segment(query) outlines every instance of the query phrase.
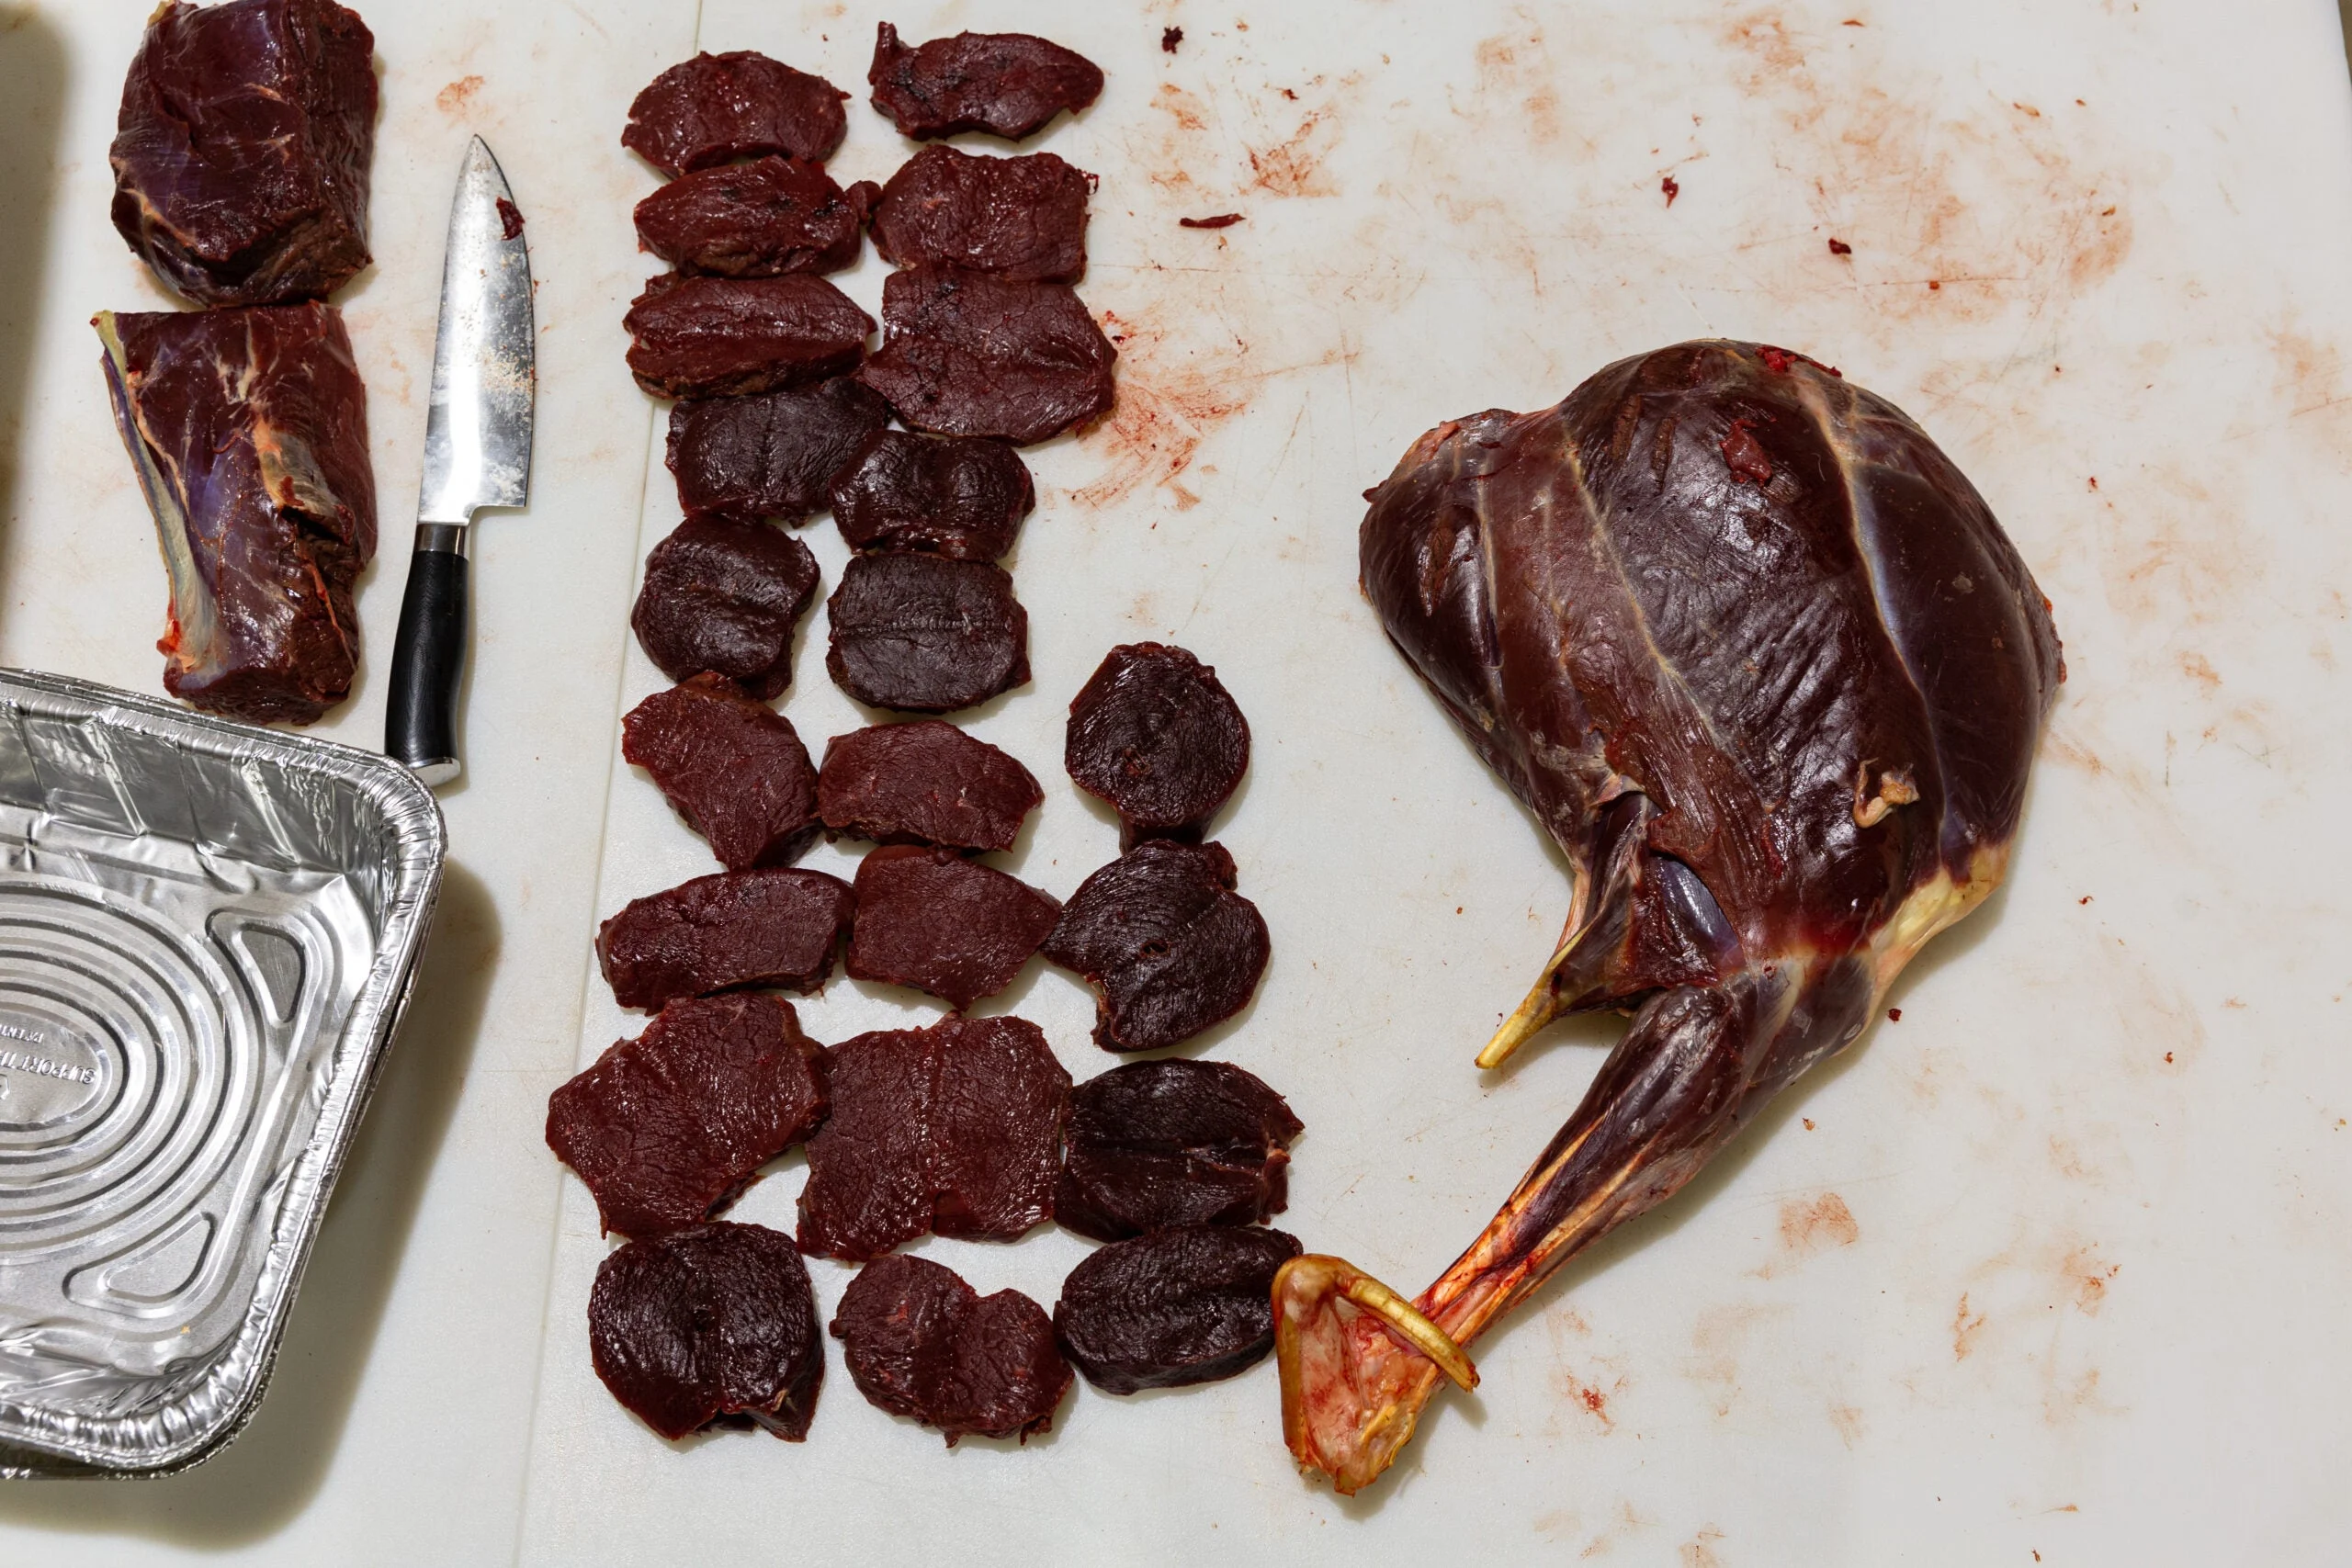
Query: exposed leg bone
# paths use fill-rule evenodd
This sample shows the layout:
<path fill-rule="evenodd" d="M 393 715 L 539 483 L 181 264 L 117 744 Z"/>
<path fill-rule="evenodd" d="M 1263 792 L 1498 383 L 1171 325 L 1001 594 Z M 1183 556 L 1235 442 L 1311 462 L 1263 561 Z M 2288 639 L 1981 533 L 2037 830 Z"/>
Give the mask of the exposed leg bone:
<path fill-rule="evenodd" d="M 1480 1237 L 1414 1304 L 1452 1347 L 1468 1344 L 1586 1245 L 1675 1193 L 1799 1067 L 1859 1034 L 1875 995 L 1854 964 L 1816 967 L 1800 959 L 1748 968 L 1721 986 L 1664 991 L 1645 1004 L 1571 1117 Z M 1275 1307 L 1286 1438 L 1303 1469 L 1328 1472 L 1340 1491 L 1352 1494 L 1384 1471 L 1410 1435 L 1441 1374 L 1438 1363 L 1383 1319 L 1354 1309 L 1362 1272 L 1334 1258 L 1300 1259 L 1275 1282 Z"/>

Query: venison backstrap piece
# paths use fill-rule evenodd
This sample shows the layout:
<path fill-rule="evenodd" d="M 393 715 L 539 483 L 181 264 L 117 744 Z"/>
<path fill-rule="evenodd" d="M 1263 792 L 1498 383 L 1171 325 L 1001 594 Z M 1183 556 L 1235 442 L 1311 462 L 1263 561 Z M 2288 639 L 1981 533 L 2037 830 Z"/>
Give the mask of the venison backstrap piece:
<path fill-rule="evenodd" d="M 1799 354 L 1716 340 L 1685 344 L 1609 366 L 1550 411 L 1481 413 L 1425 434 L 1374 491 L 1361 533 L 1362 583 L 1393 640 L 1479 752 L 1568 855 L 1576 879 L 1564 936 L 1532 991 L 1477 1058 L 1489 1069 L 1558 1016 L 1613 1009 L 1634 1020 L 1570 1118 L 1472 1247 L 1411 1303 L 1340 1258 L 1306 1255 L 1286 1265 L 1274 1288 L 1285 1438 L 1302 1468 L 1354 1493 L 1393 1462 L 1442 1375 L 1469 1388 L 1477 1376 L 1461 1349 L 1594 1239 L 1673 1194 L 1783 1087 L 1860 1036 L 1906 961 L 1999 884 L 2014 842 L 2039 735 L 2064 671 L 2047 603 L 1981 496 L 1922 431 L 1896 408 Z"/>

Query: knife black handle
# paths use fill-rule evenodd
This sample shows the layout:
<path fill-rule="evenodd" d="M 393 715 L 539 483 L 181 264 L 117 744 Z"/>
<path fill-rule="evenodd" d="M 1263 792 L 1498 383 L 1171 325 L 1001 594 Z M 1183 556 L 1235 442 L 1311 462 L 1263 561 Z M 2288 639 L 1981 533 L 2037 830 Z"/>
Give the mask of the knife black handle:
<path fill-rule="evenodd" d="M 469 638 L 469 562 L 463 551 L 465 528 L 421 524 L 409 571 L 393 651 L 386 724 L 386 751 L 433 787 L 454 781 L 461 772 L 456 737 L 456 708 Z"/>

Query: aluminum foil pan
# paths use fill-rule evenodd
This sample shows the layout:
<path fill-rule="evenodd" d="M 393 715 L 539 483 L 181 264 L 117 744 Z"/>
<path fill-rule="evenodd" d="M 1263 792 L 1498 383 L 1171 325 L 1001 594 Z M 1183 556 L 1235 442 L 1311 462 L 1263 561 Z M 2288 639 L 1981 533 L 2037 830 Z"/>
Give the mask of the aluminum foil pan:
<path fill-rule="evenodd" d="M 320 1220 L 406 998 L 437 890 L 447 840 L 437 805 L 413 775 L 384 757 L 324 740 L 251 728 L 76 680 L 0 670 L 0 1474 L 157 1474 L 195 1464 L 228 1440 L 257 1404 Z"/>

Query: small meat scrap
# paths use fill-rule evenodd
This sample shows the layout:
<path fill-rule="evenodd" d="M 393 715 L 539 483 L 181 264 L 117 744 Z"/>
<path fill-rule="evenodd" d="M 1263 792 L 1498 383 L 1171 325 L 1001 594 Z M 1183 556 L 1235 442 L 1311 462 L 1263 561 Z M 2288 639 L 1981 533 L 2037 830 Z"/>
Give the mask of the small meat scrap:
<path fill-rule="evenodd" d="M 325 297 L 368 264 L 368 214 L 378 94 L 371 32 L 356 14 L 329 0 L 241 0 L 201 7 L 169 0 L 153 13 L 127 77 L 109 158 L 116 184 L 111 217 L 118 231 L 168 288 L 201 306 L 253 306 Z"/>
<path fill-rule="evenodd" d="M 680 817 L 708 840 L 715 854 L 730 870 L 790 863 L 817 834 L 814 767 L 790 722 L 763 703 L 751 699 L 721 676 L 703 674 L 646 698 L 624 717 L 623 757 L 632 764 L 645 767 Z"/>
<path fill-rule="evenodd" d="M 885 347 L 857 371 L 860 379 L 884 396 L 909 426 L 940 434 L 999 437 L 1025 446 L 1097 419 L 1113 407 L 1115 352 L 1072 288 L 1058 284 L 1018 283 L 950 267 L 923 265 L 892 273 L 884 282 Z"/>
<path fill-rule="evenodd" d="M 650 279 L 624 319 L 632 339 L 627 360 L 641 388 L 659 398 L 706 398 L 742 396 L 823 380 L 856 368 L 875 322 L 840 290 L 822 278 L 803 275 L 752 278 L 693 277 L 669 274 Z"/>
<path fill-rule="evenodd" d="M 1025 612 L 1013 596 L 1012 578 L 995 565 L 917 554 L 861 554 L 852 558 L 828 604 L 831 645 L 826 664 L 834 682 L 850 695 L 873 706 L 921 713 L 944 713 L 969 707 L 1029 681 Z"/>
<path fill-rule="evenodd" d="M 635 1240 L 605 1258 L 591 1292 L 588 1317 L 593 1364 L 612 1395 L 664 1438 L 673 1439 L 718 1424 L 758 1425 L 788 1442 L 804 1440 L 814 1413 L 824 1370 L 813 1291 L 805 1265 L 787 1237 L 762 1226 L 719 1222 L 657 1238 Z"/>
<path fill-rule="evenodd" d="M 820 576 L 816 561 L 805 544 L 770 525 L 689 518 L 650 551 L 630 623 L 646 653 L 672 680 L 684 680 L 706 671 L 726 676 L 756 699 L 770 700 L 789 686 L 794 630 L 815 596 Z"/>
<path fill-rule="evenodd" d="M 1065 766 L 1074 782 L 1117 809 L 1127 846 L 1148 837 L 1170 837 L 1194 841 L 1238 786 L 1250 765 L 1250 739 L 1246 717 L 1212 670 L 1182 648 L 1143 643 L 1114 648 L 1071 703 L 1066 735 Z"/>
<path fill-rule="evenodd" d="M 893 24 L 882 21 L 869 73 L 873 106 L 908 137 L 927 141 L 978 130 L 1017 141 L 1035 133 L 1062 111 L 1081 112 L 1097 98 L 1104 84 L 1102 70 L 1076 52 L 1031 35 L 963 33 L 910 47 L 902 43 Z"/>
<path fill-rule="evenodd" d="M 1085 234 L 1092 177 L 1048 152 L 1020 157 L 983 157 L 938 144 L 925 149 L 901 167 L 883 187 L 872 219 L 876 249 L 899 266 L 940 263 L 1014 280 L 1075 283 L 1086 269 Z"/>
<path fill-rule="evenodd" d="M 1118 1066 L 1074 1089 L 1064 1165 L 1056 1195 L 1056 1218 L 1063 1226 L 1098 1240 L 1114 1241 L 1172 1225 L 1246 1225 L 1262 1222 L 1285 1209 L 1288 1146 L 1304 1129 L 1283 1098 L 1247 1070 L 1227 1064 L 1183 1059 L 1165 1059 Z"/>
<path fill-rule="evenodd" d="M 1262 1359 L 1273 1346 L 1272 1282 L 1280 1267 L 1303 1250 L 1295 1236 L 1269 1229 L 1198 1225 L 1161 1230 L 1102 1247 L 1079 1264 L 1067 1279 L 1054 1314 L 1058 1344 L 1069 1359 L 1098 1388 L 1119 1394 L 1212 1382 L 1237 1375 Z"/>
<path fill-rule="evenodd" d="M 944 721 L 925 720 L 873 727 L 829 740 L 819 770 L 819 811 L 830 831 L 885 843 L 931 843 L 962 850 L 1003 851 L 1012 848 L 1026 818 L 1044 800 L 1035 776 L 1017 759 Z"/>
<path fill-rule="evenodd" d="M 681 401 L 672 408 L 665 455 L 686 514 L 741 523 L 769 520 L 797 522 L 827 508 L 830 487 L 887 426 L 889 410 L 880 397 L 854 379 L 843 376 L 813 385 L 759 395 Z"/>
<path fill-rule="evenodd" d="M 763 1163 L 808 1135 L 827 1113 L 822 1050 L 802 1033 L 791 1004 L 763 992 L 673 1001 L 637 1039 L 618 1043 L 550 1096 L 545 1138 L 556 1156 L 578 1173 L 597 1200 L 603 1229 L 642 1238 L 694 1225 L 738 1196 Z"/>
<path fill-rule="evenodd" d="M 633 100 L 621 141 L 671 177 L 741 159 L 776 154 L 821 164 L 836 151 L 846 134 L 845 93 L 820 77 L 802 73 L 758 52 L 746 51 L 713 55 L 706 52 L 662 73 Z"/>
<path fill-rule="evenodd" d="M 929 551 L 957 559 L 993 561 L 1009 553 L 1035 500 L 1028 468 L 1015 450 L 1001 441 L 888 431 L 868 446 L 855 464 L 840 474 L 831 490 L 831 511 L 842 535 L 854 548 Z"/>
<path fill-rule="evenodd" d="M 854 915 L 854 898 L 850 886 L 826 874 L 801 869 L 759 868 L 700 877 L 632 902 L 602 924 L 595 944 L 600 967 L 620 1006 L 654 1011 L 674 1000 L 757 986 L 811 993 L 823 987 Z"/>
<path fill-rule="evenodd" d="M 799 1200 L 798 1242 L 808 1254 L 863 1262 L 926 1232 L 973 1239 L 1013 1240 L 1048 1217 L 1071 1081 L 1035 1025 L 1016 1018 L 968 1019 L 953 1015 L 929 1029 L 872 1032 L 854 1038 L 827 1054 L 831 1118 L 808 1145 L 808 1177 Z"/>
<path fill-rule="evenodd" d="M 1055 926 L 1061 907 L 1054 898 L 1009 874 L 935 846 L 892 846 L 874 850 L 860 862 L 855 883 L 857 911 L 846 968 L 852 978 L 908 986 L 936 996 L 960 1010 L 1010 985 Z"/>
<path fill-rule="evenodd" d="M 686 175 L 640 200 L 634 212 L 641 247 L 686 273 L 742 277 L 837 271 L 853 265 L 861 254 L 862 231 L 876 187 L 863 181 L 845 193 L 817 163 L 771 156 L 749 164 L 715 166 Z"/>
<path fill-rule="evenodd" d="M 1142 1051 L 1174 1045 L 1241 1011 L 1254 993 L 1271 954 L 1267 926 L 1253 904 L 1235 892 L 1236 874 L 1230 854 L 1216 842 L 1197 847 L 1167 840 L 1148 840 L 1088 877 L 1066 904 L 1060 920 L 1042 949 L 1048 959 L 1086 977 L 1100 992 L 1095 1042 L 1108 1051 Z"/>
<path fill-rule="evenodd" d="M 967 1434 L 1002 1438 L 1045 1433 L 1074 1379 L 1055 1342 L 1053 1323 L 1036 1303 L 1018 1292 L 1004 1290 L 984 1298 L 953 1270 L 930 1259 L 901 1255 L 882 1258 L 865 1266 L 845 1289 L 830 1332 L 843 1342 L 845 1361 L 854 1383 L 871 1404 L 941 1430 L 951 1448 Z"/>
<path fill-rule="evenodd" d="M 346 696 L 356 668 L 358 627 L 352 588 L 377 545 L 376 489 L 369 453 L 366 394 L 340 313 L 330 306 L 312 304 L 203 311 L 100 314 L 95 319 L 118 424 L 156 527 L 169 589 L 164 685 L 171 694 L 203 709 L 256 722 L 312 723 Z"/>

